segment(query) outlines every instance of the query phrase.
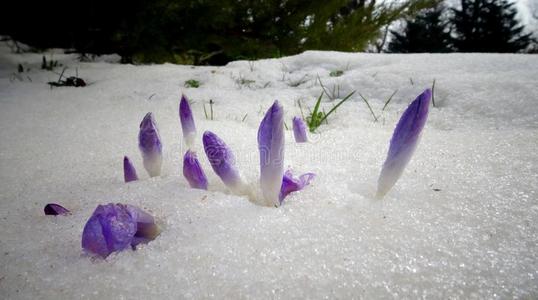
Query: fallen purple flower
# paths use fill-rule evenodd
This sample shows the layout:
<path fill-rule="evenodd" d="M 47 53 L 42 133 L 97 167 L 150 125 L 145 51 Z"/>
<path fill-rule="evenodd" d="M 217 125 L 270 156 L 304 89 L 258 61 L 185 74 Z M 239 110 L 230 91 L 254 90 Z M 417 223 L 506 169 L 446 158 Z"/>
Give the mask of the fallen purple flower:
<path fill-rule="evenodd" d="M 82 248 L 91 253 L 105 258 L 113 252 L 123 250 L 129 248 L 135 249 L 136 245 L 142 243 L 146 243 L 154 239 L 159 234 L 159 230 L 152 216 L 140 209 L 132 205 L 116 204 L 111 203 L 106 205 L 98 205 L 94 212 L 85 225 L 82 236 Z"/>
<path fill-rule="evenodd" d="M 184 140 L 188 148 L 192 148 L 193 146 L 196 134 L 196 130 L 192 112 L 188 100 L 185 95 L 182 95 L 180 102 L 179 110 L 179 114 L 182 127 L 183 134 Z"/>
<path fill-rule="evenodd" d="M 205 174 L 198 160 L 195 152 L 189 150 L 184 154 L 183 165 L 183 174 L 189 183 L 189 185 L 193 188 L 207 190 L 208 182 Z"/>
<path fill-rule="evenodd" d="M 260 181 L 262 193 L 266 202 L 276 206 L 280 206 L 279 195 L 283 176 L 284 146 L 284 135 L 283 120 L 284 112 L 283 107 L 276 100 L 273 105 L 268 110 L 260 125 L 258 132 L 258 145 L 260 156 L 260 170 L 261 174 Z"/>
<path fill-rule="evenodd" d="M 124 180 L 126 183 L 129 182 L 138 180 L 138 177 L 135 169 L 131 162 L 127 156 L 124 156 L 123 166 L 124 172 Z"/>
<path fill-rule="evenodd" d="M 306 173 L 302 175 L 298 178 L 294 178 L 291 171 L 287 170 L 284 174 L 282 181 L 279 197 L 280 205 L 287 195 L 293 192 L 301 190 L 305 187 L 310 184 L 310 182 L 317 176 L 313 173 Z"/>
<path fill-rule="evenodd" d="M 159 176 L 161 172 L 162 158 L 162 145 L 160 139 L 159 133 L 155 122 L 151 112 L 147 113 L 140 125 L 139 140 L 139 148 L 142 154 L 144 166 L 148 173 L 152 177 Z"/>
<path fill-rule="evenodd" d="M 293 118 L 293 131 L 296 143 L 304 143 L 308 141 L 307 136 L 306 129 L 306 125 L 303 120 L 299 117 L 297 117 L 297 116 Z"/>
<path fill-rule="evenodd" d="M 44 211 L 45 215 L 66 215 L 70 214 L 70 211 L 58 204 L 53 203 L 49 203 L 44 207 Z"/>
<path fill-rule="evenodd" d="M 378 185 L 376 197 L 381 198 L 393 187 L 403 172 L 419 142 L 421 133 L 427 120 L 429 107 L 431 96 L 431 90 L 427 89 L 421 94 L 410 104 L 401 117 L 395 129 L 391 139 L 387 157 L 383 165 L 381 173 L 378 180 Z"/>
<path fill-rule="evenodd" d="M 203 142 L 205 153 L 215 173 L 219 176 L 226 186 L 236 193 L 243 194 L 245 185 L 235 165 L 235 156 L 229 147 L 216 135 L 209 131 L 203 133 Z"/>

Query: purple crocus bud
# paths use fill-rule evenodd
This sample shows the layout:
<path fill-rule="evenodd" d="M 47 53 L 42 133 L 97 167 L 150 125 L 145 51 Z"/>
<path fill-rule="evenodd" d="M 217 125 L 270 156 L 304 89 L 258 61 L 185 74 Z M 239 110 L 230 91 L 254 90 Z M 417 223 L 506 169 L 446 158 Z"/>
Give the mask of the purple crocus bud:
<path fill-rule="evenodd" d="M 283 107 L 276 100 L 266 113 L 260 125 L 258 132 L 258 145 L 260 156 L 260 168 L 261 172 L 260 183 L 263 196 L 266 202 L 276 206 L 280 206 L 279 195 L 283 177 L 284 145 L 284 135 L 283 120 L 284 112 Z"/>
<path fill-rule="evenodd" d="M 105 258 L 113 252 L 123 250 L 130 247 L 134 249 L 139 243 L 146 243 L 154 239 L 159 234 L 159 230 L 152 216 L 140 209 L 132 205 L 116 204 L 111 203 L 104 205 L 98 205 L 94 212 L 85 225 L 82 236 L 82 247 L 88 252 Z"/>
<path fill-rule="evenodd" d="M 304 122 L 301 118 L 297 116 L 293 118 L 293 131 L 295 139 L 297 143 L 304 143 L 308 141 L 307 139 L 306 126 Z"/>
<path fill-rule="evenodd" d="M 183 172 L 184 176 L 187 180 L 192 188 L 207 190 L 208 182 L 205 174 L 198 160 L 195 152 L 189 150 L 184 154 L 183 165 Z"/>
<path fill-rule="evenodd" d="M 182 95 L 180 102 L 179 110 L 179 114 L 182 127 L 183 134 L 184 140 L 188 148 L 192 148 L 195 138 L 196 134 L 196 130 L 194 122 L 193 116 L 188 100 L 185 95 Z"/>
<path fill-rule="evenodd" d="M 216 135 L 209 131 L 203 133 L 203 144 L 206 155 L 214 171 L 221 179 L 227 187 L 231 189 L 234 193 L 243 194 L 245 185 L 235 165 L 235 156 L 229 147 Z"/>
<path fill-rule="evenodd" d="M 310 182 L 317 176 L 313 173 L 306 173 L 302 175 L 298 178 L 294 178 L 291 171 L 287 170 L 284 174 L 280 191 L 279 198 L 280 203 L 282 203 L 286 196 L 291 193 L 297 191 L 301 190 L 305 187 L 310 184 Z"/>
<path fill-rule="evenodd" d="M 390 143 L 388 154 L 381 171 L 378 181 L 377 193 L 376 197 L 380 199 L 392 188 L 399 178 L 410 160 L 415 149 L 420 139 L 421 133 L 427 119 L 431 96 L 431 89 L 426 89 L 423 93 L 418 96 L 408 107 L 404 112 L 399 121 L 395 129 L 392 137 Z"/>
<path fill-rule="evenodd" d="M 49 203 L 44 207 L 44 211 L 45 215 L 66 215 L 70 214 L 70 211 L 58 204 L 53 203 Z"/>
<path fill-rule="evenodd" d="M 146 114 L 140 125 L 139 138 L 139 148 L 142 154 L 143 159 L 143 163 L 145 168 L 151 177 L 159 176 L 161 172 L 162 158 L 162 145 L 160 139 L 159 133 L 155 122 L 151 112 Z"/>
<path fill-rule="evenodd" d="M 127 156 L 124 156 L 123 164 L 124 174 L 124 179 L 126 183 L 129 182 L 138 180 L 138 177 L 135 169 L 131 162 Z"/>

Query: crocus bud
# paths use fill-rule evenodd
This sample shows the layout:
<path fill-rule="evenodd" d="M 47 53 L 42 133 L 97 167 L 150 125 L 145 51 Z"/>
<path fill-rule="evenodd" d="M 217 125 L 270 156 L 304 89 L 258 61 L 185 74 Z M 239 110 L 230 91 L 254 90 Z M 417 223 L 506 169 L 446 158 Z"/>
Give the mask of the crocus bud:
<path fill-rule="evenodd" d="M 275 206 L 280 206 L 279 195 L 283 176 L 284 146 L 284 137 L 283 118 L 284 114 L 283 107 L 276 100 L 266 113 L 260 125 L 258 132 L 258 145 L 260 156 L 260 166 L 261 174 L 260 181 L 262 194 L 267 204 L 271 204 Z"/>
<path fill-rule="evenodd" d="M 161 172 L 162 158 L 162 145 L 160 139 L 159 133 L 155 122 L 151 112 L 146 114 L 140 125 L 139 138 L 139 148 L 142 154 L 144 166 L 148 173 L 152 177 L 159 176 Z"/>
<path fill-rule="evenodd" d="M 306 126 L 304 122 L 301 118 L 297 116 L 293 118 L 293 131 L 295 139 L 297 143 L 304 143 L 308 141 L 307 139 Z"/>
<path fill-rule="evenodd" d="M 58 204 L 53 203 L 49 203 L 44 207 L 44 211 L 45 215 L 66 215 L 70 214 L 70 211 Z"/>
<path fill-rule="evenodd" d="M 235 165 L 235 156 L 229 147 L 216 135 L 209 131 L 203 133 L 203 142 L 206 155 L 214 171 L 221 179 L 227 187 L 235 193 L 243 194 L 245 185 Z"/>
<path fill-rule="evenodd" d="M 123 164 L 124 174 L 124 179 L 126 183 L 129 182 L 138 180 L 138 177 L 135 169 L 131 162 L 127 156 L 124 156 Z"/>
<path fill-rule="evenodd" d="M 188 100 L 185 95 L 182 95 L 180 102 L 179 110 L 179 114 L 183 133 L 184 140 L 188 148 L 192 148 L 193 147 L 196 134 L 196 130 L 192 112 L 189 104 Z"/>
<path fill-rule="evenodd" d="M 315 173 L 306 173 L 302 175 L 297 178 L 293 177 L 291 170 L 287 170 L 283 176 L 282 183 L 280 191 L 279 198 L 280 203 L 282 203 L 286 196 L 291 193 L 297 191 L 301 190 L 305 187 L 310 184 L 310 183 L 315 177 Z"/>
<path fill-rule="evenodd" d="M 195 152 L 189 150 L 184 154 L 183 165 L 183 172 L 184 176 L 187 180 L 192 188 L 207 190 L 208 182 L 205 174 L 198 160 Z"/>
<path fill-rule="evenodd" d="M 418 96 L 408 107 L 404 112 L 397 125 L 392 136 L 387 157 L 383 165 L 378 181 L 377 198 L 382 198 L 392 188 L 399 178 L 410 160 L 415 149 L 420 139 L 421 134 L 427 119 L 431 96 L 431 89 L 426 89 L 423 93 Z"/>
<path fill-rule="evenodd" d="M 111 203 L 106 205 L 98 205 L 94 212 L 85 225 L 82 236 L 82 248 L 88 252 L 105 258 L 113 252 L 124 250 L 128 248 L 134 248 L 141 243 L 146 243 L 154 239 L 159 234 L 159 230 L 154 221 L 153 217 L 144 211 L 132 205 L 116 204 Z"/>

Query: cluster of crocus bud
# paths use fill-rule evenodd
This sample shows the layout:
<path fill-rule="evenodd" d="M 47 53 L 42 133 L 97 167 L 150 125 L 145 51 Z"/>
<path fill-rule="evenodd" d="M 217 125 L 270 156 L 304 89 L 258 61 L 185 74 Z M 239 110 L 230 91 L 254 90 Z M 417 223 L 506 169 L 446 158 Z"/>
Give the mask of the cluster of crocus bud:
<path fill-rule="evenodd" d="M 303 179 L 291 181 L 291 174 L 285 175 L 283 166 L 284 160 L 284 113 L 283 108 L 277 100 L 269 109 L 261 122 L 258 132 L 258 145 L 260 157 L 260 184 L 263 201 L 257 201 L 269 206 L 279 206 L 286 195 L 294 191 L 300 190 L 309 183 L 313 176 L 308 176 L 309 180 Z M 212 131 L 205 131 L 202 138 L 204 150 L 208 160 L 214 172 L 233 193 L 252 197 L 253 193 L 250 187 L 243 179 L 236 165 L 235 155 L 228 145 Z M 194 152 L 189 149 L 184 156 L 183 173 L 192 188 L 207 189 L 207 179 Z M 183 94 L 181 98 L 179 112 L 185 144 L 191 148 L 195 139 L 196 131 L 192 112 L 187 99 Z M 299 142 L 306 142 L 306 128 L 302 120 L 295 118 L 294 123 L 294 132 Z M 290 186 L 290 182 L 296 183 Z"/>
<path fill-rule="evenodd" d="M 137 206 L 111 203 L 104 205 L 98 205 L 84 227 L 82 237 L 82 248 L 91 254 L 105 258 L 114 252 L 130 248 L 135 249 L 137 245 L 151 241 L 159 235 L 160 231 L 152 216 Z M 304 188 L 315 178 L 315 174 L 309 173 L 294 177 L 289 169 L 284 173 L 284 153 L 285 137 L 283 125 L 284 109 L 276 100 L 266 113 L 259 127 L 257 138 L 260 158 L 260 185 L 265 205 L 280 206 L 287 195 Z M 429 104 L 431 99 L 431 90 L 427 89 L 414 100 L 403 113 L 392 135 L 387 156 L 378 179 L 377 198 L 382 198 L 395 184 L 403 172 L 417 146 L 428 115 Z M 248 194 L 248 188 L 236 166 L 234 152 L 215 134 L 206 130 L 202 139 L 205 153 L 213 170 L 233 193 L 243 195 Z M 192 188 L 207 189 L 208 181 L 192 148 L 195 140 L 196 132 L 192 112 L 186 97 L 182 95 L 179 112 L 185 143 L 189 148 L 183 158 L 183 173 Z M 145 168 L 151 177 L 160 175 L 162 162 L 162 146 L 158 130 L 152 114 L 148 113 L 140 123 L 139 144 Z M 293 132 L 297 143 L 307 141 L 306 127 L 302 119 L 295 117 L 293 121 Z M 139 180 L 135 169 L 129 158 L 124 156 L 124 182 Z M 50 203 L 45 206 L 44 211 L 45 215 L 68 215 L 70 211 L 58 204 Z"/>

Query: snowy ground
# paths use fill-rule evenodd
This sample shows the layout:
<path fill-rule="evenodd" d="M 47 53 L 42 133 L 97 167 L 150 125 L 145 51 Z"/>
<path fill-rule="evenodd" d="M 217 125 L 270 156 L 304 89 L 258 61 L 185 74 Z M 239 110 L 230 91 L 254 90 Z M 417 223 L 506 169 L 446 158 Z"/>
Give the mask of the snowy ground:
<path fill-rule="evenodd" d="M 0 59 L 0 294 L 3 299 L 208 298 L 452 298 L 538 298 L 538 56 L 479 54 L 415 55 L 386 55 L 327 52 L 307 52 L 297 56 L 252 62 L 238 61 L 223 67 L 197 67 L 170 65 L 140 66 L 122 65 L 103 62 L 79 63 L 70 55 L 54 54 L 72 76 L 76 73 L 92 85 L 82 88 L 49 88 L 45 82 L 56 80 L 59 75 L 39 69 L 42 54 L 12 54 L 2 45 Z M 312 171 L 319 175 L 309 188 L 289 196 L 281 208 L 256 207 L 245 198 L 231 195 L 212 171 L 202 151 L 198 153 L 210 181 L 210 192 L 190 189 L 181 174 L 183 152 L 177 106 L 182 91 L 191 97 L 199 134 L 210 129 L 223 138 L 235 151 L 240 169 L 248 180 L 255 183 L 259 176 L 256 131 L 263 114 L 275 98 L 283 102 L 288 126 L 293 115 L 300 115 L 298 100 L 310 108 L 322 89 L 316 82 L 317 74 L 329 89 L 339 85 L 341 97 L 355 89 L 368 98 L 380 120 L 376 123 L 358 94 L 340 108 L 307 144 L 294 144 L 291 131 L 287 132 L 286 163 L 297 173 Z M 127 251 L 112 255 L 105 260 L 91 260 L 80 247 L 82 228 L 98 203 L 120 202 L 138 205 L 155 215 L 163 231 L 157 239 L 135 251 Z M 436 108 L 432 108 L 418 151 L 397 185 L 381 202 L 373 199 L 376 183 L 393 128 L 406 105 L 435 80 Z M 164 144 L 164 175 L 150 180 L 143 169 L 137 145 L 138 124 L 148 111 L 154 111 Z M 123 183 L 122 157 L 127 154 L 136 165 L 141 181 L 127 184 Z M 43 216 L 42 208 L 47 202 L 61 203 L 74 213 L 66 217 Z M 214 100 L 214 121 L 205 119 L 202 104 Z M 19 62 L 31 69 L 18 79 L 13 76 Z M 200 80 L 201 88 L 184 88 L 187 79 Z M 398 92 L 382 115 L 381 107 L 396 88 Z M 344 70 L 341 77 L 329 77 L 333 70 Z M 329 109 L 334 103 L 327 100 L 323 105 Z"/>

